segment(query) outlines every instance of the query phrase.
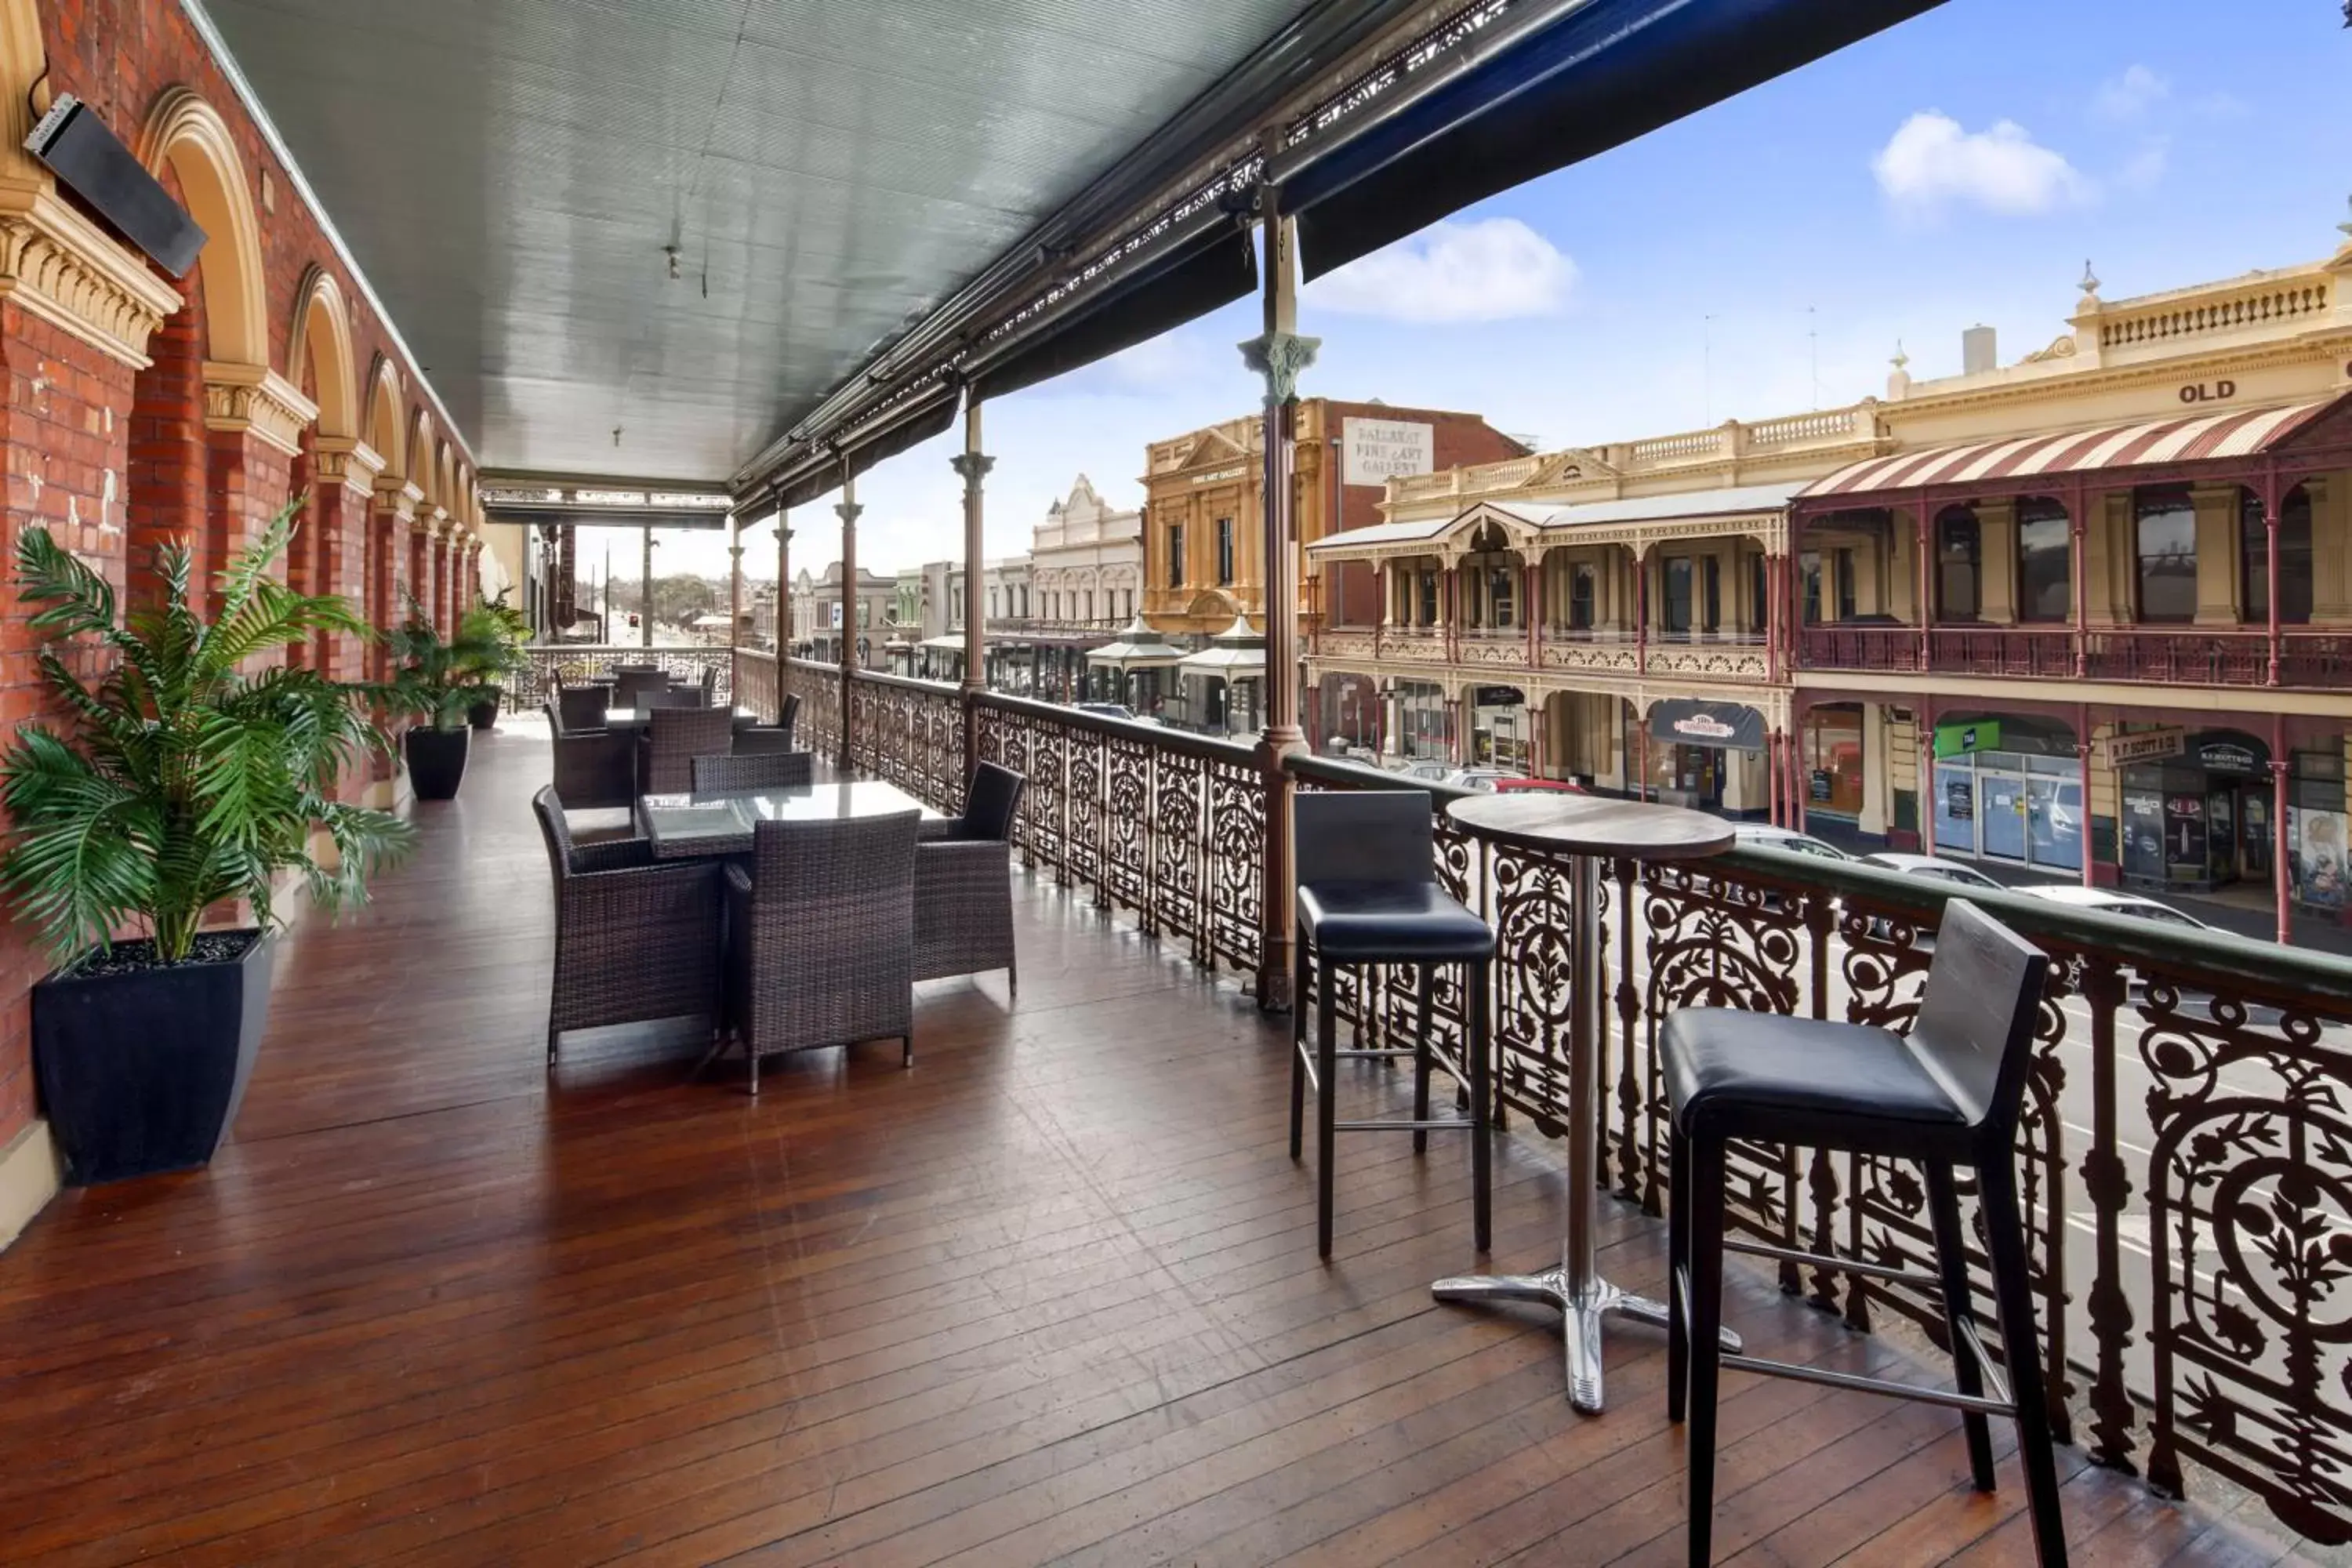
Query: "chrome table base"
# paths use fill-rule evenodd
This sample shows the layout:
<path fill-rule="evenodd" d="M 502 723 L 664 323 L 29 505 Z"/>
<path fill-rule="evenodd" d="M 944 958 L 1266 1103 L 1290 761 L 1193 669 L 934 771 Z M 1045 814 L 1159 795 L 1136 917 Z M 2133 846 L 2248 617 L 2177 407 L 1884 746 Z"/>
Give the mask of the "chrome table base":
<path fill-rule="evenodd" d="M 1437 1280 L 1431 1289 L 1438 1300 L 1466 1302 L 1519 1301 L 1542 1303 L 1562 1312 L 1566 1377 L 1570 1405 L 1580 1414 L 1598 1415 L 1604 1409 L 1602 1321 L 1612 1314 L 1663 1331 L 1668 1324 L 1668 1308 L 1655 1300 L 1630 1293 L 1600 1278 L 1590 1279 L 1580 1290 L 1571 1283 L 1570 1268 L 1564 1264 L 1534 1275 L 1460 1277 Z M 1738 1335 L 1727 1329 L 1720 1334 L 1725 1350 L 1737 1353 L 1743 1348 Z"/>

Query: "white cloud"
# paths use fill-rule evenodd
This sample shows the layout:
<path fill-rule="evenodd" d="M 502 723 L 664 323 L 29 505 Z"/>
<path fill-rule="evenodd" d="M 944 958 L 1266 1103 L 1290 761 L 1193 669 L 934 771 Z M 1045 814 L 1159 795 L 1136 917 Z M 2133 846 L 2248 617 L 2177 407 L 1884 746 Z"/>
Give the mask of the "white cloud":
<path fill-rule="evenodd" d="M 2003 119 L 1983 132 L 1969 132 L 1948 116 L 1931 110 L 1910 115 L 1870 163 L 1881 190 L 1900 209 L 1930 217 L 1955 205 L 1969 205 L 2005 216 L 2032 215 L 2088 202 L 2095 195 L 2093 185 L 2062 154 L 2036 143 L 2025 128 Z"/>
<path fill-rule="evenodd" d="M 2093 111 L 2100 118 L 2121 122 L 2134 121 L 2170 94 L 2170 82 L 2146 66 L 2134 63 L 2119 76 L 2101 83 L 2093 98 Z"/>
<path fill-rule="evenodd" d="M 1578 278 L 1574 262 L 1544 237 L 1517 218 L 1500 217 L 1464 222 L 1447 220 L 1335 270 L 1308 287 L 1306 298 L 1316 306 L 1334 311 L 1412 323 L 1493 321 L 1557 314 L 1564 307 Z"/>

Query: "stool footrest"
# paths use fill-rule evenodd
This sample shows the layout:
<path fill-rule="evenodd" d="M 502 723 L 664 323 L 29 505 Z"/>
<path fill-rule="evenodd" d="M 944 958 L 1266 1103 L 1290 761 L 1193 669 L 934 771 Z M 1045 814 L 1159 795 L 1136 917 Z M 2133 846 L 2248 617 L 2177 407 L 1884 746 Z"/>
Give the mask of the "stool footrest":
<path fill-rule="evenodd" d="M 1818 1367 L 1727 1352 L 1719 1358 L 1721 1367 L 1811 1383 L 1838 1389 L 1867 1393 L 1928 1403 L 1990 1415 L 2013 1416 L 2016 1408 L 2011 1400 L 1961 1394 L 1956 1391 L 1893 1382 Z"/>
<path fill-rule="evenodd" d="M 1334 1131 L 1419 1131 L 1475 1130 L 1477 1124 L 1470 1119 L 1458 1117 L 1443 1120 L 1399 1120 L 1340 1121 L 1334 1123 Z"/>
<path fill-rule="evenodd" d="M 1726 1237 L 1722 1244 L 1724 1250 L 1794 1264 L 1808 1264 L 1906 1284 L 1941 1294 L 1941 1280 L 1936 1276 L 1833 1255 L 1824 1255 L 1743 1239 Z"/>

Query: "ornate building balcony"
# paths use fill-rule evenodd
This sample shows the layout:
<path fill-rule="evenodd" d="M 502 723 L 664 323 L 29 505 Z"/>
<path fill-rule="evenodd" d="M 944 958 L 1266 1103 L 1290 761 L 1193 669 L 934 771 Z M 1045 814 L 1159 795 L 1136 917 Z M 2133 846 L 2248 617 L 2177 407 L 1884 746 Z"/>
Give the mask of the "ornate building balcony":
<path fill-rule="evenodd" d="M 1833 624 L 1807 626 L 1798 640 L 1798 668 L 1829 672 L 1927 674 L 2224 688 L 2273 686 L 2332 690 L 2352 688 L 2352 632 L 2285 630 L 2280 637 L 2274 679 L 2267 633 L 2167 626 L 2095 627 L 2083 635 L 2064 626 L 1945 626 L 1927 628 L 1895 624 Z"/>

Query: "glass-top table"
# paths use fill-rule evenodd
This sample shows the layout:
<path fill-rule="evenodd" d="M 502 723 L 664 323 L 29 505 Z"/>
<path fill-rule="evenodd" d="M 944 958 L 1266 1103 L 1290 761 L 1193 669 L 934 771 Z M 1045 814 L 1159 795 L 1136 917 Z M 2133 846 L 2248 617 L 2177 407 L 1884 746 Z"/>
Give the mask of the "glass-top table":
<path fill-rule="evenodd" d="M 927 827 L 948 820 L 895 785 L 880 781 L 855 781 L 845 783 L 828 782 L 737 795 L 704 796 L 685 794 L 648 795 L 640 799 L 637 814 L 656 859 L 675 859 L 747 854 L 752 850 L 754 825 L 762 821 L 836 821 L 917 811 Z"/>

